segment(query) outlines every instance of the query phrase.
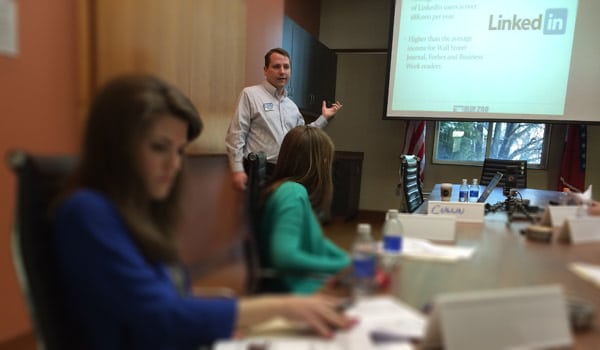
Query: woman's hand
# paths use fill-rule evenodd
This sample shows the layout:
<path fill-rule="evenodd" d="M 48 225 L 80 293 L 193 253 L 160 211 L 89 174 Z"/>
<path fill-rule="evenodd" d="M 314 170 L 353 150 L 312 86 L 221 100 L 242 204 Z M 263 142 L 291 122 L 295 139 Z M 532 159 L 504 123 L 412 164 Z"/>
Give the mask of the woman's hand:
<path fill-rule="evenodd" d="M 348 329 L 358 322 L 356 319 L 349 318 L 342 313 L 338 311 L 338 307 L 343 301 L 338 298 L 332 298 L 319 295 L 309 296 L 296 296 L 286 295 L 284 296 L 265 296 L 243 299 L 239 301 L 238 322 L 237 327 L 246 327 L 277 316 L 283 317 L 289 320 L 305 322 L 308 325 L 320 335 L 326 337 L 332 337 L 336 329 Z"/>

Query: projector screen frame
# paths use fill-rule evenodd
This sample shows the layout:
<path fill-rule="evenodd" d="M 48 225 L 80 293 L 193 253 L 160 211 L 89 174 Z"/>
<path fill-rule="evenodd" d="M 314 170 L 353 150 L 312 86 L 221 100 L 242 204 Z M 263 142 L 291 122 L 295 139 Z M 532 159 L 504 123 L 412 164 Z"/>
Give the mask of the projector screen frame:
<path fill-rule="evenodd" d="M 600 64 L 588 63 L 594 67 L 591 77 L 587 77 L 585 88 L 574 89 L 574 80 L 586 78 L 581 72 L 577 71 L 575 76 L 571 76 L 574 64 L 578 64 L 585 58 L 575 57 L 575 50 L 580 50 L 584 53 L 591 54 L 587 61 L 600 61 L 600 44 L 596 44 L 591 48 L 584 50 L 589 34 L 580 32 L 589 29 L 592 24 L 588 22 L 582 24 L 583 18 L 580 12 L 592 9 L 600 9 L 600 2 L 594 5 L 594 0 L 569 0 L 576 2 L 578 21 L 572 30 L 573 34 L 572 45 L 573 53 L 570 59 L 570 64 L 567 70 L 569 75 L 567 83 L 568 88 L 565 94 L 565 104 L 563 114 L 559 115 L 514 113 L 510 114 L 504 113 L 459 112 L 439 111 L 404 111 L 399 115 L 390 114 L 390 90 L 393 85 L 391 75 L 397 53 L 393 52 L 396 48 L 400 31 L 395 29 L 399 24 L 399 7 L 408 2 L 424 4 L 429 3 L 425 1 L 403 0 L 391 0 L 390 5 L 390 24 L 388 41 L 387 62 L 387 72 L 384 93 L 384 107 L 383 120 L 427 120 L 438 121 L 442 120 L 463 121 L 527 122 L 532 123 L 561 124 L 569 124 L 582 123 L 591 125 L 600 124 Z M 571 104 L 575 104 L 583 100 L 594 107 L 570 108 Z M 572 114 L 579 110 L 587 111 L 576 116 Z M 598 96 L 592 100 L 591 96 L 598 91 Z M 433 4 L 438 3 L 434 0 Z"/>

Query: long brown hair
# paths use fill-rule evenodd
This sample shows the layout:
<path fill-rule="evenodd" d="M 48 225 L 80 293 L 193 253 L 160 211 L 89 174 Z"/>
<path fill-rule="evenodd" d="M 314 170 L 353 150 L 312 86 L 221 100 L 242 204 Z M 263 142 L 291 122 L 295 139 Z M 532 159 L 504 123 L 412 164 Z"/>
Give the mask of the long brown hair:
<path fill-rule="evenodd" d="M 174 231 L 180 212 L 179 204 L 182 181 L 181 170 L 177 176 L 171 193 L 163 201 L 153 201 L 149 196 L 140 172 L 136 150 L 146 132 L 156 120 L 168 114 L 184 121 L 188 127 L 187 137 L 188 142 L 198 136 L 202 128 L 200 116 L 190 100 L 174 87 L 155 77 L 147 75 L 127 75 L 111 81 L 102 88 L 93 101 L 88 115 L 82 149 L 81 160 L 71 183 L 71 191 L 84 187 L 93 189 L 104 194 L 115 203 L 132 234 L 147 259 L 156 262 L 174 262 L 178 260 Z"/>
<path fill-rule="evenodd" d="M 313 210 L 329 210 L 333 194 L 332 171 L 332 164 L 334 152 L 334 146 L 332 141 L 324 131 L 318 128 L 309 126 L 297 126 L 287 133 L 282 143 L 270 185 L 265 189 L 265 199 L 278 188 L 280 184 L 286 181 L 292 181 L 302 184 L 307 190 Z"/>

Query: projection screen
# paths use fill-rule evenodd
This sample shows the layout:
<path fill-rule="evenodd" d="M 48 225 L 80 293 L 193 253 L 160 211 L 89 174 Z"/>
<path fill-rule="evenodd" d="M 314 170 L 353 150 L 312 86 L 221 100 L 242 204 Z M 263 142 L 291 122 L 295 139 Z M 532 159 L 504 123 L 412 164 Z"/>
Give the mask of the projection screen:
<path fill-rule="evenodd" d="M 459 120 L 469 119 L 480 120 L 572 122 L 600 123 L 600 0 L 396 0 L 394 4 L 388 67 L 389 72 L 386 99 L 386 118 L 446 119 Z"/>

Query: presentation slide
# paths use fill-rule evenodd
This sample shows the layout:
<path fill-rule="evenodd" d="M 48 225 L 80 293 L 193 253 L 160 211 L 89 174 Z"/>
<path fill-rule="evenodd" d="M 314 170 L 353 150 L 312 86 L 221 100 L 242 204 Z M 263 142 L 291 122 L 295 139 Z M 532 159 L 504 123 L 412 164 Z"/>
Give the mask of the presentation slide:
<path fill-rule="evenodd" d="M 499 1 L 455 0 L 396 0 L 390 56 L 387 107 L 387 117 L 472 118 L 492 117 L 503 119 L 523 118 L 546 120 L 558 120 L 566 114 L 568 91 L 576 83 L 570 75 L 573 62 L 574 39 L 578 22 L 578 0 L 503 0 Z M 570 116 L 576 121 L 599 116 Z M 599 91 L 600 81 L 595 81 L 593 91 Z"/>

